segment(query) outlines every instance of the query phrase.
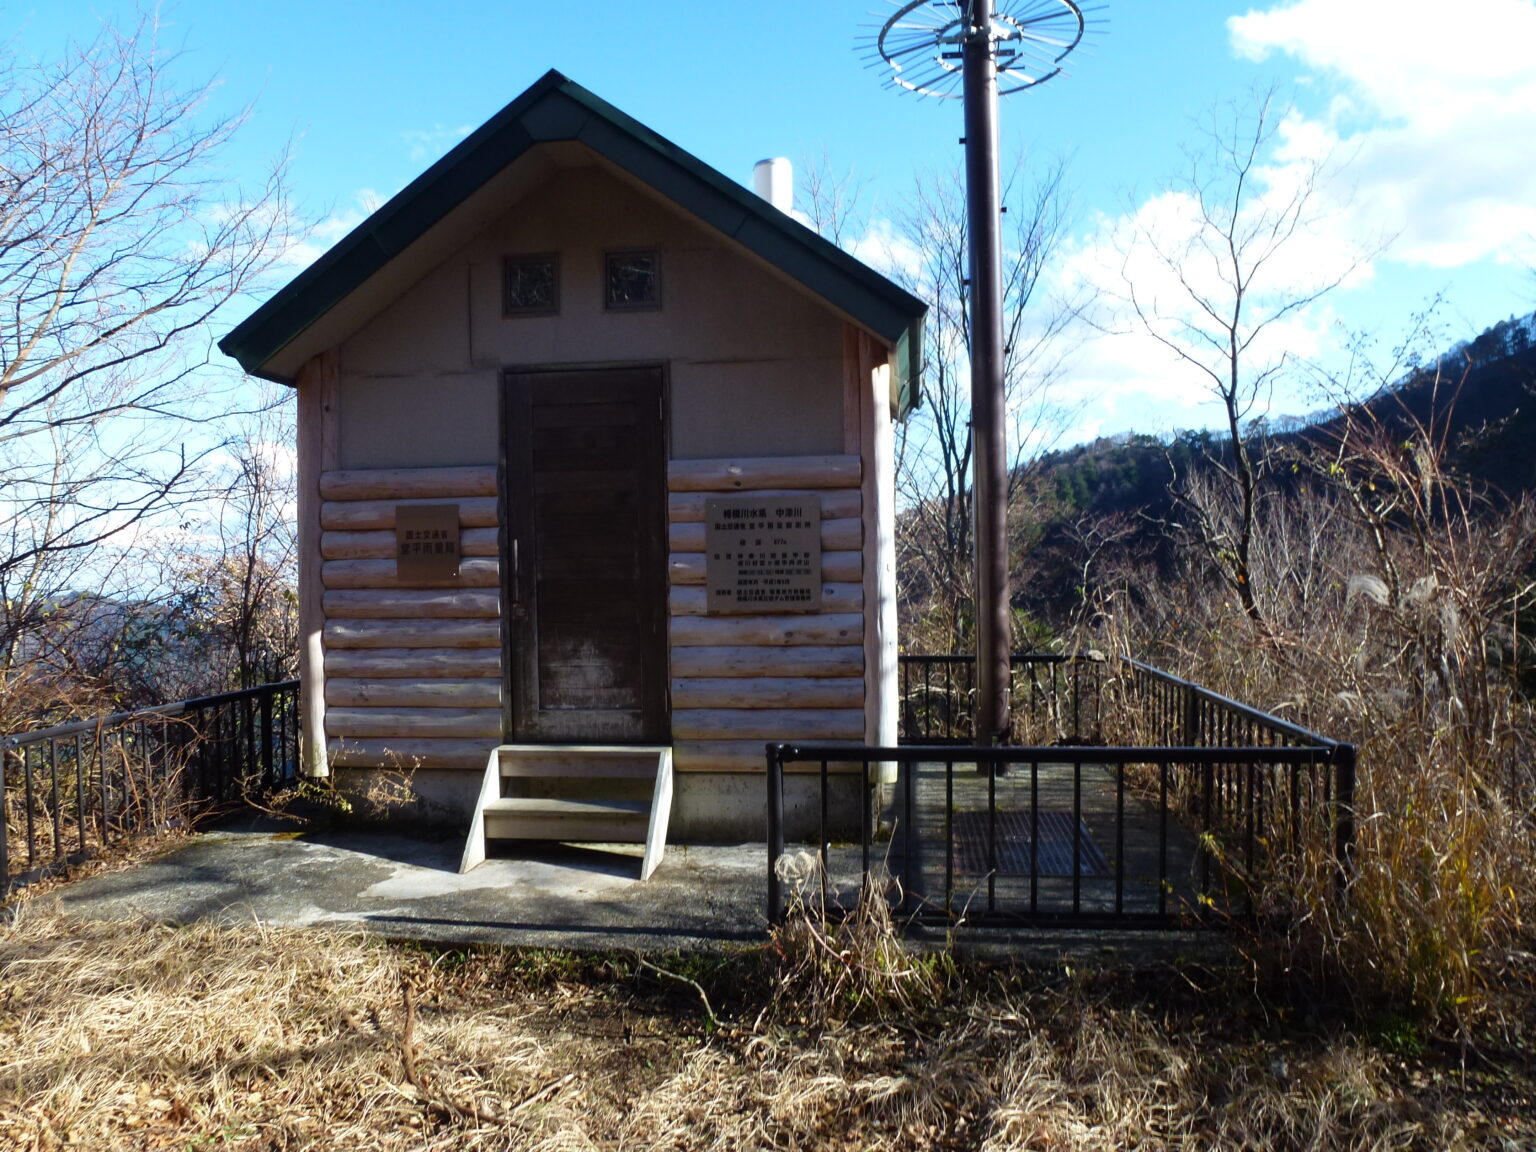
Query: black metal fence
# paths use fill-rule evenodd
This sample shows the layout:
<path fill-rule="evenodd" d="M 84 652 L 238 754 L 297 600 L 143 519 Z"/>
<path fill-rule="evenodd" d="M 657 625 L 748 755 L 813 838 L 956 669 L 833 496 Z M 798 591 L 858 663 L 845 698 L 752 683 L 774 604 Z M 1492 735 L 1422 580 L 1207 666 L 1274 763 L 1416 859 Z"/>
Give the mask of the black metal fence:
<path fill-rule="evenodd" d="M 1137 662 L 1034 661 L 1024 669 L 1053 668 L 1055 698 L 1037 706 L 1054 723 L 1092 713 L 1094 724 L 1074 722 L 1075 742 L 986 749 L 939 743 L 880 748 L 779 744 L 768 746 L 769 915 L 776 923 L 796 898 L 825 909 L 851 906 L 872 888 L 883 888 L 899 915 L 916 921 L 1146 927 L 1250 917 L 1285 905 L 1285 889 L 1307 884 L 1337 885 L 1348 873 L 1353 837 L 1354 749 Z M 801 831 L 810 826 L 800 851 L 791 851 L 786 834 L 786 785 L 799 780 Z M 958 693 L 969 691 L 969 681 L 955 672 L 964 658 L 946 657 L 925 666 L 909 658 L 907 675 L 949 673 Z M 1134 740 L 1112 747 L 1088 742 L 1107 731 L 1134 733 Z M 903 741 L 923 734 L 902 730 Z"/>
<path fill-rule="evenodd" d="M 1014 653 L 1012 657 L 1010 724 L 1014 741 L 1022 744 L 1097 743 L 1102 725 L 1102 694 L 1104 661 L 1098 657 L 1049 653 Z M 967 655 L 903 655 L 898 656 L 900 701 L 899 720 L 900 743 L 924 745 L 969 744 L 973 737 L 976 693 L 974 656 Z"/>
<path fill-rule="evenodd" d="M 296 680 L 46 728 L 0 739 L 0 895 L 48 870 L 85 858 L 105 845 L 198 814 L 215 805 L 266 792 L 296 778 L 299 742 Z"/>
<path fill-rule="evenodd" d="M 1149 743 L 1221 750 L 1241 746 L 1296 752 L 1320 748 L 1328 753 L 1313 769 L 1326 765 L 1331 771 L 1305 771 L 1302 762 L 1294 762 L 1282 780 L 1269 780 L 1252 765 L 1215 757 L 1204 763 L 1198 785 L 1177 797 L 1185 816 L 1222 835 L 1226 843 L 1242 842 L 1244 864 L 1251 871 L 1258 844 L 1278 842 L 1294 846 L 1303 843 L 1303 815 L 1309 808 L 1331 814 L 1331 851 L 1342 876 L 1348 875 L 1355 834 L 1354 811 L 1357 753 L 1355 745 L 1333 741 L 1294 723 L 1268 714 L 1141 662 L 1126 659 L 1121 684 L 1127 716 L 1135 718 Z M 1273 826 L 1276 816 L 1284 814 L 1286 826 L 1281 836 Z"/>

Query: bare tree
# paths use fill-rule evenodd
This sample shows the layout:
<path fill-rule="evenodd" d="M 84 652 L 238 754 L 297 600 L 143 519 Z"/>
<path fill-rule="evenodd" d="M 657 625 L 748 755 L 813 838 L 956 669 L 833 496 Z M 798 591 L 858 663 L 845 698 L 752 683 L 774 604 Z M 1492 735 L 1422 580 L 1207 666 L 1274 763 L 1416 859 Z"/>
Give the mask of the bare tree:
<path fill-rule="evenodd" d="M 54 603 L 46 618 L 55 626 L 31 636 L 28 672 L 51 671 L 53 689 L 70 688 L 86 702 L 122 709 L 252 687 L 294 677 L 297 663 L 297 623 L 293 393 L 267 384 L 269 405 L 237 420 L 227 443 L 209 459 L 206 496 L 181 508 L 181 523 L 157 537 L 155 549 L 132 564 L 132 594 L 109 597 L 75 594 Z"/>
<path fill-rule="evenodd" d="M 907 581 L 903 600 L 922 603 L 939 632 L 925 641 L 956 651 L 968 644 L 973 628 L 971 568 L 974 542 L 970 479 L 973 444 L 970 417 L 967 243 L 962 176 L 956 172 L 935 178 L 919 178 L 907 206 L 895 221 L 895 234 L 909 262 L 894 261 L 894 277 L 931 306 L 925 327 L 924 405 L 901 432 L 898 448 L 898 484 L 904 508 L 898 568 Z M 1019 495 L 1024 464 L 1059 421 L 1047 389 L 1061 365 L 1060 339 L 1072 310 L 1054 301 L 1041 307 L 1035 298 L 1042 278 L 1067 229 L 1062 166 L 1053 166 L 1029 184 L 1021 161 L 1015 164 L 1003 192 L 1011 210 L 1004 240 L 1004 301 L 1005 391 L 1012 459 L 1009 474 L 1010 517 Z"/>
<path fill-rule="evenodd" d="M 297 602 L 296 479 L 293 456 L 295 405 L 291 390 L 270 386 L 268 406 L 241 421 L 237 434 L 221 455 L 218 496 L 205 504 L 202 521 L 192 524 L 187 545 L 172 561 L 166 582 L 175 590 L 170 602 L 179 647 L 166 650 L 164 663 L 188 678 L 185 690 L 197 694 L 252 687 L 291 678 L 297 674 Z"/>
<path fill-rule="evenodd" d="M 916 606 L 923 619 L 908 621 L 904 629 L 919 646 L 938 651 L 964 651 L 973 636 L 971 565 L 974 542 L 970 479 L 972 452 L 969 376 L 968 248 L 963 177 L 958 169 L 942 175 L 918 176 L 901 209 L 888 218 L 867 210 L 862 185 L 851 173 L 834 171 L 825 155 L 801 165 L 796 208 L 822 236 L 872 262 L 930 306 L 924 329 L 923 404 L 898 432 L 898 577 L 903 605 Z M 1064 166 L 1055 163 L 1030 180 L 1023 156 L 1014 162 L 1003 189 L 1008 225 L 1004 230 L 1005 388 L 1010 425 L 1009 517 L 1011 550 L 1030 535 L 1021 523 L 1029 517 L 1021 505 L 1026 462 L 1041 450 L 1063 421 L 1049 389 L 1063 362 L 1063 334 L 1076 309 L 1068 302 L 1036 300 L 1041 281 L 1069 228 Z"/>
<path fill-rule="evenodd" d="M 1276 170 L 1266 169 L 1287 111 L 1273 92 L 1262 92 L 1250 104 L 1221 109 L 1206 121 L 1204 146 L 1187 153 L 1186 167 L 1156 203 L 1171 211 L 1135 213 L 1121 245 L 1123 297 L 1138 330 L 1154 338 L 1193 370 L 1222 404 L 1230 450 L 1211 452 L 1205 462 L 1218 480 L 1197 493 L 1181 489 L 1175 491 L 1195 539 L 1255 625 L 1265 628 L 1265 616 L 1255 584 L 1254 543 L 1267 457 L 1253 448 L 1264 427 L 1253 419 L 1262 415 L 1286 360 L 1285 350 L 1265 345 L 1276 325 L 1313 304 L 1343 282 L 1366 257 L 1361 253 L 1343 254 L 1326 267 L 1313 264 L 1302 274 L 1280 270 L 1281 261 L 1317 221 L 1322 208 L 1320 192 L 1328 167 L 1326 158 L 1293 161 Z"/>
<path fill-rule="evenodd" d="M 241 689 L 287 679 L 297 674 L 297 539 L 293 504 L 296 497 L 296 473 L 285 447 L 293 442 L 293 404 L 279 411 L 289 418 L 278 425 L 286 435 L 246 437 L 233 458 L 235 476 L 220 518 L 224 547 L 216 568 L 228 593 L 223 598 L 223 621 L 235 660 L 235 677 Z"/>
<path fill-rule="evenodd" d="M 848 248 L 867 230 L 868 222 L 864 192 L 865 182 L 851 170 L 839 170 L 833 164 L 824 147 L 819 157 L 801 160 L 801 175 L 796 185 L 795 207 L 812 229 L 825 239 L 842 248 Z"/>
<path fill-rule="evenodd" d="M 218 439 L 192 425 L 238 405 L 227 396 L 211 405 L 209 392 L 234 386 L 234 374 L 218 376 L 209 369 L 210 323 L 225 303 L 248 290 L 285 246 L 287 218 L 279 167 L 249 195 L 224 183 L 217 165 L 240 120 L 207 115 L 203 90 L 172 85 L 153 20 L 124 31 L 108 27 L 90 44 L 73 46 L 55 63 L 0 60 L 0 513 L 0 695 L 8 695 L 11 676 L 44 644 L 48 616 L 73 587 L 104 588 L 157 518 L 199 494 L 200 462 Z"/>

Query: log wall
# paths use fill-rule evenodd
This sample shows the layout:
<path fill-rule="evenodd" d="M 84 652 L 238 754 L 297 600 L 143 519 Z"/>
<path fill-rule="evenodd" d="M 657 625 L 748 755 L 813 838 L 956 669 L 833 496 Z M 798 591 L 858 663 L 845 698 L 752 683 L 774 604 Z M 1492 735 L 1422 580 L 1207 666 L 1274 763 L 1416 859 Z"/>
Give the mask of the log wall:
<path fill-rule="evenodd" d="M 487 466 L 323 472 L 320 478 L 319 546 L 323 620 L 325 731 L 330 765 L 483 769 L 489 748 L 500 741 L 502 720 L 502 677 L 496 468 Z M 427 585 L 398 579 L 394 557 L 394 505 L 414 502 L 459 503 L 463 552 L 458 580 Z"/>
<path fill-rule="evenodd" d="M 866 733 L 865 521 L 858 456 L 672 462 L 668 470 L 671 699 L 675 765 L 681 772 L 761 771 L 765 741 L 783 738 L 856 745 Z M 327 760 L 332 766 L 478 768 L 501 733 L 503 675 L 494 467 L 325 472 L 320 478 L 319 538 Z M 750 492 L 819 497 L 822 508 L 823 605 L 817 614 L 705 616 L 704 502 L 709 496 Z M 460 503 L 464 559 L 456 582 L 430 586 L 400 581 L 393 558 L 394 505 L 412 501 Z"/>
<path fill-rule="evenodd" d="M 671 695 L 674 765 L 680 772 L 761 771 L 765 768 L 764 745 L 768 740 L 797 740 L 856 745 L 865 737 L 864 505 L 860 459 L 856 452 L 839 456 L 673 461 L 668 471 Z M 707 497 L 760 491 L 786 497 L 818 496 L 821 500 L 823 604 L 819 614 L 705 616 L 704 508 Z"/>

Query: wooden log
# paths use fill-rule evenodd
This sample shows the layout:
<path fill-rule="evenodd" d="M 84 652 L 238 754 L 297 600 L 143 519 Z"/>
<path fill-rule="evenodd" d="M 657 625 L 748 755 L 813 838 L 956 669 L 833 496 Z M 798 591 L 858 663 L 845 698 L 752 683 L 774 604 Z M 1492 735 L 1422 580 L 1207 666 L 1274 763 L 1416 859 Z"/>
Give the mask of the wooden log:
<path fill-rule="evenodd" d="M 327 676 L 374 678 L 495 678 L 498 683 L 501 676 L 501 651 L 498 647 L 477 649 L 418 648 L 331 649 L 324 654 L 324 668 Z"/>
<path fill-rule="evenodd" d="M 328 620 L 323 628 L 326 648 L 500 648 L 501 636 L 499 620 Z"/>
<path fill-rule="evenodd" d="M 712 678 L 674 678 L 670 686 L 673 709 L 825 709 L 862 708 L 864 703 L 864 684 L 862 678 L 763 677 L 753 678 L 728 677 Z"/>
<path fill-rule="evenodd" d="M 405 738 L 373 739 L 350 738 L 345 740 L 335 739 L 328 741 L 328 751 L 331 764 L 338 767 L 383 769 L 405 771 L 416 769 L 457 769 L 484 772 L 491 752 L 499 741 L 492 739 L 437 739 Z"/>
<path fill-rule="evenodd" d="M 871 560 L 864 575 L 866 631 L 864 636 L 867 688 L 865 742 L 872 746 L 894 746 L 898 735 L 898 622 L 895 560 L 897 548 L 894 500 L 896 465 L 891 384 L 891 350 L 861 330 L 857 335 L 857 375 L 864 380 L 860 410 L 860 454 L 866 465 L 862 481 L 867 547 Z"/>
<path fill-rule="evenodd" d="M 829 489 L 858 487 L 861 479 L 861 467 L 858 455 L 835 455 L 672 461 L 668 466 L 668 491 L 703 491 L 724 493 L 739 491 L 785 488 Z"/>
<path fill-rule="evenodd" d="M 321 536 L 321 555 L 326 560 L 363 559 L 393 559 L 396 555 L 396 539 L 393 531 L 324 531 Z M 490 528 L 470 528 L 461 532 L 461 555 L 468 557 L 499 557 L 498 530 Z"/>
<path fill-rule="evenodd" d="M 786 676 L 836 678 L 862 675 L 865 656 L 861 647 L 849 645 L 836 647 L 816 646 L 792 647 L 679 647 L 671 651 L 671 669 L 674 676 L 717 678 L 722 677 L 745 678 Z"/>
<path fill-rule="evenodd" d="M 327 732 L 331 736 L 364 738 L 403 737 L 449 739 L 485 739 L 498 742 L 502 733 L 502 713 L 500 708 L 398 707 L 392 708 L 359 707 L 329 707 L 327 711 Z"/>
<path fill-rule="evenodd" d="M 863 709 L 674 709 L 672 716 L 672 732 L 675 739 L 758 739 L 762 740 L 816 742 L 826 739 L 862 739 L 865 723 Z"/>
<path fill-rule="evenodd" d="M 824 520 L 822 524 L 821 541 L 823 551 L 853 551 L 862 549 L 863 535 L 863 525 L 861 520 L 856 518 Z"/>
<path fill-rule="evenodd" d="M 855 518 L 829 520 L 824 519 L 821 524 L 821 546 L 824 551 L 860 549 L 862 539 L 862 521 Z M 682 522 L 669 525 L 669 549 L 673 553 L 703 552 L 705 548 L 706 531 L 703 523 Z"/>
<path fill-rule="evenodd" d="M 301 740 L 300 759 L 303 774 L 320 779 L 328 775 L 325 729 L 322 667 L 324 654 L 321 564 L 320 481 L 326 470 L 335 467 L 337 446 L 337 356 L 329 350 L 307 361 L 300 370 L 297 382 L 296 504 L 298 559 L 298 647 L 300 682 L 299 704 Z"/>
<path fill-rule="evenodd" d="M 501 682 L 499 678 L 457 679 L 426 679 L 414 678 L 380 679 L 333 677 L 326 680 L 325 691 L 327 705 L 360 707 L 499 708 L 501 703 Z"/>
<path fill-rule="evenodd" d="M 753 492 L 753 496 L 768 500 L 791 500 L 813 496 L 819 498 L 822 519 L 860 518 L 862 511 L 862 493 L 856 488 L 815 491 L 768 490 Z M 670 523 L 704 522 L 706 501 L 718 494 L 705 492 L 671 492 L 668 498 L 668 518 Z"/>
<path fill-rule="evenodd" d="M 320 493 L 324 500 L 417 500 L 439 498 L 493 497 L 497 495 L 497 470 L 495 465 L 479 466 L 327 471 L 320 477 Z"/>
<path fill-rule="evenodd" d="M 729 740 L 689 741 L 678 740 L 673 743 L 674 770 L 681 772 L 764 772 L 766 768 L 765 740 Z M 831 762 L 828 769 L 839 774 L 860 771 L 858 762 Z M 819 761 L 813 764 L 794 763 L 786 766 L 786 773 L 820 772 Z M 856 747 L 858 741 L 818 741 L 819 743 Z"/>
<path fill-rule="evenodd" d="M 458 503 L 460 527 L 495 527 L 499 523 L 496 497 L 462 497 L 454 501 L 416 501 L 412 500 L 354 501 L 325 501 L 321 507 L 322 527 L 327 530 L 346 530 L 395 529 L 395 509 L 399 503 Z"/>
<path fill-rule="evenodd" d="M 826 614 L 767 616 L 697 617 L 678 616 L 670 619 L 671 644 L 674 648 L 694 646 L 743 646 L 862 645 L 863 618 L 857 614 Z"/>
<path fill-rule="evenodd" d="M 822 579 L 828 582 L 861 582 L 863 573 L 862 553 L 858 551 L 822 551 Z M 694 552 L 673 552 L 668 559 L 669 580 L 672 584 L 683 586 L 704 585 L 706 581 L 706 561 L 702 551 Z"/>
<path fill-rule="evenodd" d="M 462 559 L 458 578 L 448 582 L 399 581 L 397 574 L 397 562 L 391 559 L 325 561 L 321 567 L 322 579 L 327 589 L 376 589 L 445 587 L 468 588 L 500 588 L 499 560 L 492 558 Z"/>
<path fill-rule="evenodd" d="M 500 589 L 382 590 L 327 590 L 323 601 L 326 618 L 393 619 L 436 619 L 497 618 L 500 613 Z"/>
<path fill-rule="evenodd" d="M 784 765 L 785 775 L 820 775 L 820 761 L 813 762 L 794 762 Z M 829 761 L 828 768 L 830 774 L 859 774 L 863 766 L 860 761 Z M 846 745 L 853 748 L 861 745 L 856 741 L 817 741 L 821 743 L 835 746 Z M 877 779 L 879 770 L 878 763 L 870 763 L 870 780 Z"/>
<path fill-rule="evenodd" d="M 863 605 L 863 590 L 861 585 L 856 583 L 823 584 L 821 611 L 837 613 L 859 612 Z M 707 590 L 702 587 L 673 586 L 669 592 L 669 613 L 674 616 L 702 616 L 707 614 Z"/>
<path fill-rule="evenodd" d="M 673 746 L 674 770 L 681 772 L 717 771 L 722 772 L 764 772 L 766 768 L 765 742 L 745 740 L 737 741 L 691 741 L 675 740 Z"/>

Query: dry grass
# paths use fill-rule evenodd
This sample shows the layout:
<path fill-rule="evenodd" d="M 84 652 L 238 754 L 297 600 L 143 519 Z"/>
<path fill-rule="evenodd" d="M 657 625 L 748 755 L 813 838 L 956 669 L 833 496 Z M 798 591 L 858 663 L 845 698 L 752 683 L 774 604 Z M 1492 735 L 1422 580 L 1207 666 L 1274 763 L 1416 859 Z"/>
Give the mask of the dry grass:
<path fill-rule="evenodd" d="M 65 740 L 50 759 L 46 743 L 6 755 L 5 787 L 0 796 L 0 817 L 5 824 L 8 874 L 33 880 L 64 870 L 71 863 L 108 851 L 128 836 L 151 835 L 189 823 L 209 806 L 188 801 L 183 783 L 194 745 L 191 740 L 152 767 L 118 741 L 108 739 L 96 750 L 89 741 L 79 764 L 74 743 Z M 101 809 L 104 778 L 112 780 L 112 837 L 103 836 Z"/>
<path fill-rule="evenodd" d="M 1530 1147 L 1536 1104 L 1528 1072 L 1505 1070 L 1469 1080 L 1431 1054 L 1408 1061 L 1337 1030 L 1286 1025 L 1195 971 L 1073 973 L 950 967 L 938 983 L 931 964 L 882 952 L 885 992 L 876 1011 L 837 1010 L 847 991 L 792 982 L 814 953 L 829 942 L 781 936 L 778 951 L 654 961 L 686 980 L 663 979 L 625 956 L 413 950 L 344 935 L 237 927 L 85 925 L 27 906 L 0 933 L 0 1146 L 9 1149 L 493 1149 L 1062 1149 L 1191 1148 L 1421 1149 Z M 841 938 L 848 958 L 871 955 L 872 940 Z M 721 1020 L 713 1026 L 690 980 L 706 990 Z M 803 1011 L 764 1011 L 798 994 Z"/>
<path fill-rule="evenodd" d="M 1490 1030 L 1515 1031 L 1536 1002 L 1536 823 L 1530 799 L 1536 784 L 1536 703 L 1529 674 L 1534 653 L 1527 616 L 1536 572 L 1536 498 L 1503 499 L 1448 469 L 1447 426 L 1396 412 L 1389 420 L 1346 406 L 1331 441 L 1295 455 L 1296 480 L 1267 491 L 1255 541 L 1255 593 L 1266 622 L 1261 629 L 1197 562 L 1174 574 L 1146 573 L 1108 598 L 1102 644 L 1130 652 L 1222 693 L 1359 746 L 1354 877 L 1346 901 L 1338 901 L 1322 861 L 1307 859 L 1265 893 L 1265 922 L 1275 931 L 1255 941 L 1254 962 L 1281 979 L 1348 991 L 1359 1014 L 1402 1013 L 1427 1029 L 1472 1047 Z"/>
<path fill-rule="evenodd" d="M 781 857 L 775 866 L 788 891 L 789 914 L 774 935 L 771 947 L 775 995 L 764 1008 L 763 1018 L 782 1024 L 832 1026 L 848 1021 L 906 1018 L 943 998 L 955 974 L 948 953 L 919 953 L 905 945 L 895 924 L 888 897 L 895 892 L 895 882 L 883 866 L 875 865 L 851 910 L 823 906 L 820 863 L 814 853 L 801 851 Z M 836 904 L 835 894 L 825 898 Z"/>

